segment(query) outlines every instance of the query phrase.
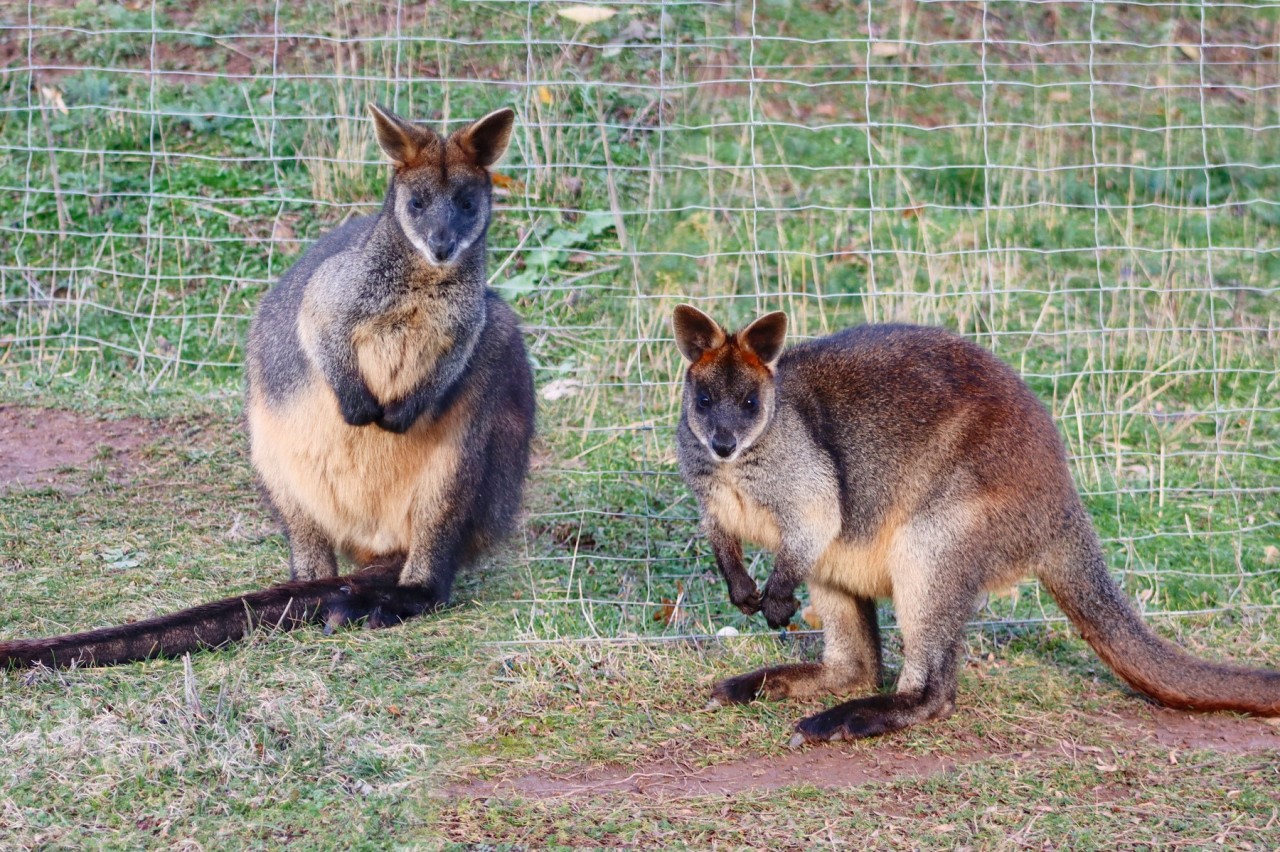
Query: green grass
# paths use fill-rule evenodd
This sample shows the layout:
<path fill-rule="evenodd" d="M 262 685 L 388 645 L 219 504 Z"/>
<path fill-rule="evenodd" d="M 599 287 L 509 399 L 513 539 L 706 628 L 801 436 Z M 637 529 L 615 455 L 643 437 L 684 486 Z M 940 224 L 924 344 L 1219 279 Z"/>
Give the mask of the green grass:
<path fill-rule="evenodd" d="M 806 848 L 845 842 L 884 846 L 1213 844 L 1264 846 L 1275 827 L 1273 760 L 1246 753 L 1169 753 L 1140 738 L 1105 770 L 1043 746 L 1064 738 L 1111 750 L 1106 713 L 1147 713 L 1066 630 L 1033 584 L 991 603 L 975 633 L 956 717 L 849 753 L 958 753 L 982 741 L 990 753 L 945 774 L 823 793 L 807 785 L 658 804 L 631 796 L 558 800 L 459 794 L 459 785 L 612 766 L 709 765 L 778 757 L 794 720 L 815 707 L 790 704 L 700 713 L 712 681 L 785 656 L 814 654 L 816 638 L 757 635 L 716 643 L 681 641 L 681 635 L 764 630 L 728 605 L 673 464 L 679 363 L 666 328 L 671 306 L 691 299 L 729 323 L 783 307 L 801 337 L 872 319 L 944 324 L 989 346 L 1020 370 L 1058 416 L 1081 489 L 1126 588 L 1150 613 L 1214 610 L 1152 622 L 1202 655 L 1277 663 L 1280 523 L 1279 392 L 1280 171 L 1274 169 L 1280 69 L 1267 51 L 1198 47 L 1199 7 L 929 3 L 914 7 L 763 2 L 750 6 L 624 6 L 612 20 L 580 28 L 543 3 L 427 4 L 403 8 L 397 42 L 395 8 L 359 0 L 277 5 L 234 0 L 220 5 L 41 3 L 0 9 L 5 35 L 8 59 L 64 69 L 0 76 L 0 402 L 152 419 L 164 435 L 127 460 L 103 455 L 47 488 L 0 494 L 0 634 L 7 638 L 121 623 L 280 579 L 287 547 L 256 496 L 239 419 L 242 341 L 259 295 L 327 227 L 378 204 L 386 179 L 362 113 L 369 99 L 441 125 L 514 104 L 523 120 L 501 171 L 515 182 L 491 230 L 494 280 L 524 318 L 539 387 L 568 379 L 569 396 L 543 401 L 525 526 L 493 564 L 462 579 L 454 611 L 386 633 L 263 635 L 235 651 L 98 672 L 0 676 L 1 828 L 20 846 L 297 845 L 304 848 L 452 842 Z M 1273 40 L 1276 10 L 1204 8 L 1207 42 L 1258 45 Z M 244 38 L 278 29 L 298 39 Z"/>

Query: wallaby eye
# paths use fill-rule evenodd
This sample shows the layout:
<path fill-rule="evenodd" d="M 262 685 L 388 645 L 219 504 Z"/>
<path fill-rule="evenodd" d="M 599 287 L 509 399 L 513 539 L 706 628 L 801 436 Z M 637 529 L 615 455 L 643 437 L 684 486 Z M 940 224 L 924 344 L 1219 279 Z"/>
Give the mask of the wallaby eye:
<path fill-rule="evenodd" d="M 469 197 L 465 197 L 459 200 L 458 205 L 460 209 L 466 212 L 471 212 L 474 208 L 474 203 Z"/>
<path fill-rule="evenodd" d="M 424 209 L 424 205 L 422 201 L 419 197 L 413 196 L 409 203 L 410 208 L 416 213 L 420 212 Z"/>
<path fill-rule="evenodd" d="M 698 408 L 702 410 L 710 409 L 712 402 L 711 398 L 706 392 L 698 395 L 696 403 Z"/>
<path fill-rule="evenodd" d="M 755 394 L 751 394 L 744 399 L 742 404 L 744 409 L 750 412 L 755 412 L 758 408 L 758 400 Z"/>

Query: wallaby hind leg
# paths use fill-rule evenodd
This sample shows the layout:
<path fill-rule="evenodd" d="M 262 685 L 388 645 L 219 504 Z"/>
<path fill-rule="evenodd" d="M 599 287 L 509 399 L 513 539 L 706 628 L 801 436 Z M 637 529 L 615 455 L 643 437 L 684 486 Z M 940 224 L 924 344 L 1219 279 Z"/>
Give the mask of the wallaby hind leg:
<path fill-rule="evenodd" d="M 895 571 L 894 603 L 904 643 L 904 662 L 895 693 L 847 701 L 797 723 L 793 744 L 868 737 L 896 731 L 925 720 L 945 718 L 954 711 L 957 682 L 958 658 L 966 624 L 975 611 L 982 574 L 972 555 L 958 553 L 954 550 L 929 557 L 927 565 L 915 560 Z"/>
<path fill-rule="evenodd" d="M 824 624 L 824 646 L 822 662 L 790 664 L 765 668 L 719 682 L 713 689 L 712 700 L 718 704 L 745 703 L 762 696 L 770 699 L 803 698 L 821 694 L 843 694 L 859 689 L 873 690 L 879 687 L 881 675 L 881 648 L 875 600 L 854 596 L 835 588 L 814 583 L 809 586 L 812 605 Z"/>
<path fill-rule="evenodd" d="M 299 508 L 292 506 L 279 506 L 283 518 L 290 549 L 290 572 L 292 581 L 310 580 L 338 576 L 338 566 L 333 542 L 313 520 Z"/>

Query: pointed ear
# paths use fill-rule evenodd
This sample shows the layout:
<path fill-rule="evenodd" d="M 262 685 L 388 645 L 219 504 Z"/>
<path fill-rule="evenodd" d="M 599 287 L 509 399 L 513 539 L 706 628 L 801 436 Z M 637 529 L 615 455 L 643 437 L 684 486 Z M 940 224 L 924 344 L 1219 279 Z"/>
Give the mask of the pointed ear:
<path fill-rule="evenodd" d="M 468 126 L 456 131 L 455 138 L 462 149 L 471 158 L 475 165 L 486 168 L 497 162 L 503 155 L 509 143 L 515 118 L 515 112 L 507 107 L 490 113 Z"/>
<path fill-rule="evenodd" d="M 369 102 L 368 110 L 373 119 L 378 143 L 384 153 L 397 168 L 408 168 L 418 163 L 432 139 L 433 133 L 427 129 L 414 124 L 375 104 Z"/>
<path fill-rule="evenodd" d="M 773 368 L 781 354 L 786 334 L 787 318 L 785 312 L 777 311 L 758 318 L 738 334 L 737 338 L 740 346 L 755 353 L 768 368 Z"/>
<path fill-rule="evenodd" d="M 725 344 L 727 336 L 721 327 L 707 315 L 691 305 L 680 305 L 674 310 L 672 322 L 677 348 L 690 363 L 696 363 L 706 351 L 717 349 Z"/>

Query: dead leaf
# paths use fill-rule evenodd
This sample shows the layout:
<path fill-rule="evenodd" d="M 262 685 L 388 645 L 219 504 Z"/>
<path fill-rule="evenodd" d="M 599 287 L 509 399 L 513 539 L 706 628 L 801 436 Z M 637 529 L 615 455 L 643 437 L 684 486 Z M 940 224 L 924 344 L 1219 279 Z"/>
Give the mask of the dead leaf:
<path fill-rule="evenodd" d="M 508 191 L 513 194 L 522 194 L 525 190 L 525 183 L 499 172 L 493 171 L 491 174 L 491 181 L 494 186 Z"/>
<path fill-rule="evenodd" d="M 901 213 L 903 219 L 907 219 L 920 218 L 925 211 L 926 207 L 924 204 L 914 204 L 902 210 Z"/>
<path fill-rule="evenodd" d="M 857 263 L 863 265 L 870 265 L 867 255 L 856 248 L 851 246 L 838 249 L 832 254 L 832 260 L 838 262 Z"/>
<path fill-rule="evenodd" d="M 402 709 L 398 705 L 392 704 L 387 706 L 387 713 L 392 716 L 398 718 L 403 715 Z"/>
<path fill-rule="evenodd" d="M 671 626 L 678 622 L 684 618 L 684 614 L 673 600 L 664 598 L 660 607 L 654 613 L 653 620 L 660 622 L 667 626 Z"/>
<path fill-rule="evenodd" d="M 872 58 L 892 58 L 901 54 L 903 49 L 902 44 L 897 42 L 873 42 L 870 48 L 870 54 Z"/>
<path fill-rule="evenodd" d="M 277 219 L 273 224 L 272 233 L 272 242 L 294 242 L 296 239 L 296 234 L 291 224 L 281 219 Z"/>
<path fill-rule="evenodd" d="M 581 25 L 589 25 L 599 23 L 609 19 L 617 14 L 617 10 L 610 7 L 584 4 L 567 6 L 557 10 L 558 15 Z"/>
<path fill-rule="evenodd" d="M 63 115 L 68 115 L 69 111 L 66 105 L 60 90 L 55 87 L 47 86 L 40 86 L 39 89 L 42 98 L 46 105 L 54 109 Z"/>
<path fill-rule="evenodd" d="M 1189 43 L 1179 43 L 1177 48 L 1189 59 L 1198 62 L 1201 58 L 1201 51 L 1199 46 Z"/>
<path fill-rule="evenodd" d="M 814 109 L 814 113 L 819 116 L 825 118 L 833 118 L 839 115 L 838 107 L 834 104 L 829 102 L 821 102 Z"/>
<path fill-rule="evenodd" d="M 554 102 L 554 98 L 549 88 L 544 85 L 537 86 L 537 92 L 540 102 L 544 105 L 552 105 Z"/>
<path fill-rule="evenodd" d="M 817 630 L 822 629 L 823 625 L 822 619 L 812 604 L 808 604 L 800 613 L 802 620 L 813 629 Z"/>
<path fill-rule="evenodd" d="M 1275 564 L 1280 561 L 1280 548 L 1274 545 L 1269 545 L 1264 548 L 1262 563 L 1268 565 Z"/>
<path fill-rule="evenodd" d="M 1049 101 L 1056 103 L 1069 103 L 1072 99 L 1072 93 L 1070 90 L 1061 89 L 1052 91 L 1049 95 Z"/>
<path fill-rule="evenodd" d="M 541 389 L 539 396 L 548 401 L 555 401 L 567 397 L 577 395 L 583 383 L 576 379 L 557 379 L 550 382 Z"/>

